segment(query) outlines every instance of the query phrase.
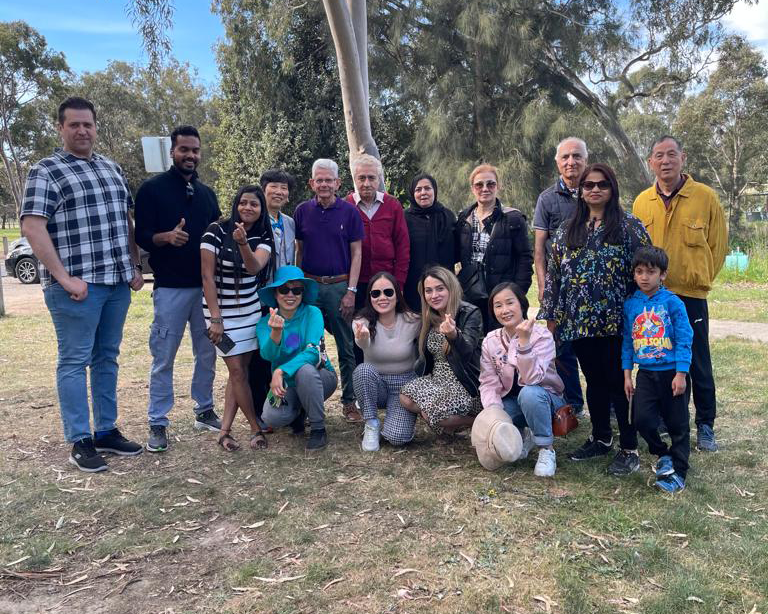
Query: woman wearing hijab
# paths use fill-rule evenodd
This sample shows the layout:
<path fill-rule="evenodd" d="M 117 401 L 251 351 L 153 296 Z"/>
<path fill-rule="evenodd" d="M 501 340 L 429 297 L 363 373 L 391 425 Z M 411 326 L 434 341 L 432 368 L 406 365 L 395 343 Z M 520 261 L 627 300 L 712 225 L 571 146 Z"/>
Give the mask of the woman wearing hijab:
<path fill-rule="evenodd" d="M 443 206 L 437 199 L 438 190 L 436 181 L 430 174 L 420 173 L 413 178 L 409 190 L 411 205 L 405 212 L 411 247 L 409 267 L 404 293 L 406 302 L 412 310 L 419 312 L 421 308 L 421 301 L 418 289 L 418 283 L 424 271 L 430 266 L 439 265 L 453 272 L 455 260 L 454 239 L 455 214 L 449 209 Z"/>

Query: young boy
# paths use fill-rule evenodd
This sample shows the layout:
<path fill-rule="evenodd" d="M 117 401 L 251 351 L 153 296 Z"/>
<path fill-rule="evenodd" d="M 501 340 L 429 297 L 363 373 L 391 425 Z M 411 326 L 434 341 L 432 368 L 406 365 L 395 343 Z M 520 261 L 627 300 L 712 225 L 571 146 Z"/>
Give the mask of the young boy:
<path fill-rule="evenodd" d="M 638 249 L 633 256 L 632 268 L 635 281 L 640 289 L 624 303 L 624 325 L 622 355 L 625 393 L 632 404 L 632 422 L 648 444 L 650 453 L 658 455 L 655 486 L 668 493 L 675 493 L 684 489 L 690 451 L 690 430 L 686 391 L 686 377 L 691 363 L 691 346 L 693 334 L 683 301 L 662 286 L 668 268 L 668 256 L 659 247 L 647 246 Z M 658 433 L 659 418 L 663 419 L 671 439 L 669 448 Z M 632 370 L 634 362 L 639 365 L 636 387 L 632 384 Z"/>

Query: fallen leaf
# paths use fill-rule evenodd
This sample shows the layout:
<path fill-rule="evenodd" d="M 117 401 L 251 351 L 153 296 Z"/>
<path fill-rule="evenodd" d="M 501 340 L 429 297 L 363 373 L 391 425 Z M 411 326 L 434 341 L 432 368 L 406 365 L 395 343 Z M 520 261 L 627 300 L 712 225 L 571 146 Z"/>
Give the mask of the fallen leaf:
<path fill-rule="evenodd" d="M 266 521 L 259 521 L 249 525 L 242 525 L 241 528 L 244 529 L 255 529 L 260 527 L 264 525 Z"/>
<path fill-rule="evenodd" d="M 86 574 L 65 583 L 63 583 L 63 586 L 69 586 L 80 582 L 88 578 L 88 574 Z"/>
<path fill-rule="evenodd" d="M 475 560 L 467 555 L 460 551 L 459 550 L 459 554 L 469 563 L 469 569 L 473 569 L 475 562 Z"/>
<path fill-rule="evenodd" d="M 324 591 L 335 584 L 336 584 L 345 580 L 346 579 L 342 577 L 329 581 L 322 589 L 322 591 Z"/>
<path fill-rule="evenodd" d="M 408 573 L 420 573 L 420 571 L 416 569 L 412 568 L 406 568 L 398 571 L 392 576 L 392 580 L 393 579 Z"/>
<path fill-rule="evenodd" d="M 289 504 L 291 502 L 287 501 L 286 501 L 279 510 L 278 509 L 277 515 L 280 515 L 286 508 Z"/>
<path fill-rule="evenodd" d="M 690 601 L 700 603 L 704 603 L 704 601 L 698 597 L 694 596 L 688 596 L 686 601 Z"/>
<path fill-rule="evenodd" d="M 301 575 L 284 577 L 278 578 L 274 578 L 254 577 L 254 579 L 267 583 L 283 583 L 300 579 L 305 577 L 305 573 Z"/>
<path fill-rule="evenodd" d="M 202 482 L 196 479 L 192 478 L 188 478 L 187 481 L 189 483 L 198 485 L 202 485 Z"/>
<path fill-rule="evenodd" d="M 12 562 L 5 564 L 6 567 L 9 567 L 15 565 L 24 561 L 30 558 L 31 555 L 27 555 L 20 558 Z"/>

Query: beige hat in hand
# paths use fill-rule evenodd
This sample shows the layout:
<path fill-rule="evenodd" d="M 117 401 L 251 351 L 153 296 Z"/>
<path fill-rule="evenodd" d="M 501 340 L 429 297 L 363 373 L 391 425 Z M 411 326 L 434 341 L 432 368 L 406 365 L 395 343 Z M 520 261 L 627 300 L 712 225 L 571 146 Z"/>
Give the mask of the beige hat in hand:
<path fill-rule="evenodd" d="M 479 462 L 486 469 L 494 471 L 506 463 L 513 462 L 519 459 L 522 453 L 523 446 L 522 437 L 519 430 L 505 411 L 498 407 L 491 407 L 481 411 L 474 421 L 471 434 L 471 443 L 475 447 Z"/>

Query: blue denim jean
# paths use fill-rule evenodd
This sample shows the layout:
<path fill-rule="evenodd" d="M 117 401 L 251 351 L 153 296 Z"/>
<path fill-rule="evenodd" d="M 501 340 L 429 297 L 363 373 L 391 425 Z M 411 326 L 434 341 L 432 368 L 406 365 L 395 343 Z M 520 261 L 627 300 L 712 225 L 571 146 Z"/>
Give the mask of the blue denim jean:
<path fill-rule="evenodd" d="M 200 414 L 213 408 L 213 384 L 215 376 L 216 351 L 208 336 L 202 308 L 202 288 L 161 288 L 153 290 L 154 319 L 150 329 L 149 346 L 153 359 L 150 373 L 148 415 L 149 424 L 167 426 L 169 422 L 167 416 L 174 404 L 173 370 L 176 355 L 188 322 L 190 331 L 194 361 L 194 368 L 190 391 L 195 413 Z"/>
<path fill-rule="evenodd" d="M 552 418 L 557 409 L 565 404 L 564 399 L 540 386 L 523 386 L 517 398 L 508 395 L 502 399 L 504 409 L 511 418 L 514 424 L 521 430 L 527 425 L 533 433 L 535 444 L 540 447 L 551 446 L 554 440 L 552 429 Z"/>
<path fill-rule="evenodd" d="M 58 355 L 56 378 L 64 434 L 68 442 L 73 442 L 92 436 L 86 377 L 86 366 L 90 371 L 91 393 L 94 431 L 98 434 L 114 429 L 117 417 L 117 393 L 118 357 L 125 319 L 131 301 L 130 290 L 127 284 L 109 285 L 88 283 L 88 295 L 83 301 L 74 301 L 60 285 L 55 283 L 44 290 L 44 297 L 57 335 Z"/>

